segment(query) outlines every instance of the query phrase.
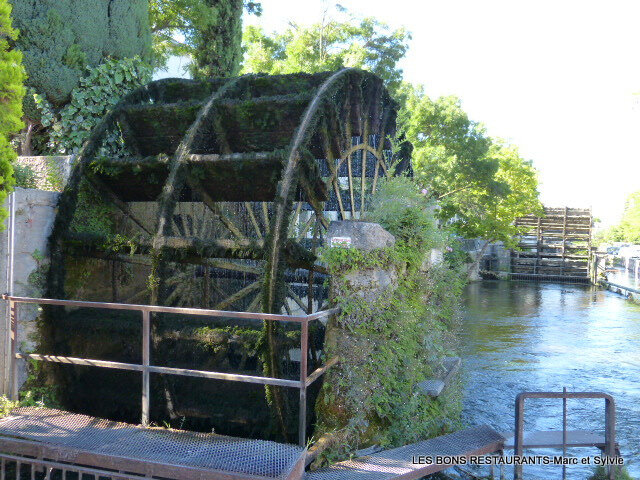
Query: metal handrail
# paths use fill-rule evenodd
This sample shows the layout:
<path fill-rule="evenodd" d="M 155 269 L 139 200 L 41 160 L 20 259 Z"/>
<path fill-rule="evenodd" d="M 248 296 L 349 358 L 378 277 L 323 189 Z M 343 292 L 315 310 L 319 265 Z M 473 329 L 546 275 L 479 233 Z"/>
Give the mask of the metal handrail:
<path fill-rule="evenodd" d="M 204 378 L 287 387 L 299 389 L 300 394 L 299 415 L 299 444 L 303 447 L 306 443 L 306 389 L 331 367 L 338 363 L 338 358 L 331 359 L 310 374 L 307 373 L 309 322 L 321 319 L 340 312 L 339 307 L 305 315 L 288 315 L 227 311 L 193 308 L 83 301 L 37 298 L 12 296 L 5 294 L 1 298 L 9 302 L 11 331 L 10 398 L 18 401 L 18 389 L 16 364 L 18 359 L 29 359 L 40 361 L 107 368 L 142 372 L 142 405 L 141 424 L 147 426 L 149 422 L 150 386 L 150 373 L 156 373 Z M 226 373 L 221 372 L 187 369 L 151 365 L 151 313 L 170 313 L 191 315 L 299 323 L 301 327 L 301 336 L 300 345 L 301 351 L 299 380 L 290 380 L 278 378 Z M 142 312 L 142 364 L 135 364 L 83 358 L 18 352 L 17 343 L 18 305 L 22 304 L 32 304 L 137 311 Z"/>
<path fill-rule="evenodd" d="M 563 392 L 524 392 L 520 393 L 516 396 L 515 407 L 515 425 L 514 454 L 517 456 L 522 456 L 524 447 L 524 401 L 527 399 L 563 399 L 563 456 L 566 451 L 567 443 L 566 424 L 566 400 L 570 398 L 575 399 L 605 399 L 605 445 L 604 454 L 608 457 L 614 458 L 616 454 L 615 427 L 616 422 L 615 405 L 615 401 L 614 397 L 606 393 L 600 392 L 567 392 L 565 388 Z M 516 463 L 514 467 L 514 476 L 515 480 L 522 480 L 523 470 L 522 465 Z M 609 468 L 609 478 L 613 479 L 615 474 L 615 470 L 611 465 Z"/>

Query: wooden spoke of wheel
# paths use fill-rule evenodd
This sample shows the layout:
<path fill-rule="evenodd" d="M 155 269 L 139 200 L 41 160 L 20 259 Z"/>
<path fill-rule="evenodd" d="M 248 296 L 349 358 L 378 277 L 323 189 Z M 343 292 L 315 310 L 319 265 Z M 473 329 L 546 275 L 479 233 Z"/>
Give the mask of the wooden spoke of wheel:
<path fill-rule="evenodd" d="M 261 295 L 259 292 L 254 298 L 250 304 L 247 309 L 248 312 L 254 312 L 258 311 L 261 301 Z"/>
<path fill-rule="evenodd" d="M 257 238 L 259 239 L 263 239 L 262 231 L 261 230 L 258 222 L 253 210 L 253 207 L 250 202 L 244 202 L 245 207 L 247 211 L 251 222 L 253 226 L 256 233 Z"/>
<path fill-rule="evenodd" d="M 331 177 L 331 182 L 337 197 L 342 219 L 345 220 L 346 216 L 343 204 L 339 186 L 337 178 L 337 172 L 335 164 L 334 165 L 335 159 L 332 154 L 331 147 L 331 141 L 328 134 L 327 130 L 323 129 L 323 140 L 325 148 L 326 162 L 330 171 Z"/>
<path fill-rule="evenodd" d="M 266 202 L 262 202 L 262 209 L 263 219 L 265 227 L 266 228 L 270 225 L 269 218 L 268 206 Z"/>
<path fill-rule="evenodd" d="M 305 238 L 306 234 L 308 231 L 313 222 L 315 214 L 314 214 L 310 216 L 310 217 L 305 223 L 303 227 L 298 234 L 297 239 L 298 242 Z"/>
<path fill-rule="evenodd" d="M 291 308 L 290 308 L 286 299 L 285 297 L 284 305 L 283 305 L 286 312 L 286 314 L 291 316 L 292 314 Z"/>
<path fill-rule="evenodd" d="M 131 220 L 146 233 L 152 235 L 151 231 L 144 225 L 142 221 L 135 216 L 127 204 L 118 198 L 112 190 L 108 187 L 96 176 L 87 170 L 85 172 L 85 177 L 90 184 L 100 193 L 109 200 L 126 216 Z"/>
<path fill-rule="evenodd" d="M 303 203 L 303 201 L 298 201 L 298 205 L 297 206 L 293 217 L 290 224 L 289 235 L 290 238 L 294 235 L 294 231 L 295 229 L 298 224 Z M 300 240 L 300 236 L 298 235 L 297 237 L 299 241 Z"/>
<path fill-rule="evenodd" d="M 237 263 L 232 262 L 219 259 L 208 259 L 205 264 L 212 267 L 217 268 L 258 275 L 262 272 L 259 268 L 253 267 L 245 264 Z"/>
<path fill-rule="evenodd" d="M 145 294 L 149 294 L 149 289 L 145 287 L 144 289 L 138 291 L 124 300 L 122 303 L 128 304 L 133 303 L 133 299 L 134 300 L 141 297 Z"/>
<path fill-rule="evenodd" d="M 308 298 L 307 314 L 311 314 L 313 311 L 314 287 L 314 277 L 315 271 L 313 269 L 309 269 L 308 286 L 307 300 Z M 316 254 L 317 246 L 317 241 L 319 230 L 320 222 L 316 221 L 314 225 L 313 233 L 312 248 L 312 253 Z"/>
<path fill-rule="evenodd" d="M 261 285 L 260 281 L 256 281 L 247 286 L 218 303 L 214 308 L 216 310 L 225 310 L 231 305 L 240 300 L 248 295 L 252 292 L 259 289 Z"/>
<path fill-rule="evenodd" d="M 367 156 L 368 152 L 367 147 L 369 147 L 369 135 L 370 123 L 367 117 L 364 124 L 364 150 L 362 151 L 361 168 L 361 193 L 360 218 L 364 217 L 364 212 L 366 181 L 366 170 Z"/>
<path fill-rule="evenodd" d="M 355 200 L 353 186 L 353 176 L 351 158 L 351 153 L 345 157 L 341 157 L 347 162 L 348 174 L 348 182 L 350 199 L 351 207 L 351 211 L 352 219 L 355 218 Z M 347 139 L 350 145 L 352 142 L 352 131 L 351 122 L 347 121 L 346 128 L 345 127 Z M 350 109 L 348 114 L 350 117 Z M 337 170 L 339 173 L 339 165 Z"/>
<path fill-rule="evenodd" d="M 302 310 L 306 312 L 307 311 L 307 307 L 302 300 L 293 290 L 291 286 L 287 285 L 287 293 Z"/>
<path fill-rule="evenodd" d="M 200 183 L 193 180 L 194 179 L 188 178 L 188 183 L 192 189 L 196 190 L 200 195 L 203 202 L 217 218 L 219 218 L 222 223 L 233 236 L 240 240 L 246 240 L 246 238 L 232 220 L 222 212 L 217 203 L 205 192 Z"/>

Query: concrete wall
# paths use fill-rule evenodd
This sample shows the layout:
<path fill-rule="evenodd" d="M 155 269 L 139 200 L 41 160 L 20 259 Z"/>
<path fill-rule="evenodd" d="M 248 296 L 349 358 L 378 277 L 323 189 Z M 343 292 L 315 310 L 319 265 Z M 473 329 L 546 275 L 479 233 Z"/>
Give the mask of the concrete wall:
<path fill-rule="evenodd" d="M 14 213 L 13 222 L 9 219 L 3 232 L 0 232 L 0 273 L 0 293 L 9 292 L 16 296 L 41 296 L 43 287 L 45 262 L 48 256 L 47 243 L 54 222 L 59 193 L 32 189 L 16 188 L 7 201 L 5 208 Z M 35 321 L 37 317 L 37 306 L 27 305 L 20 305 L 19 310 L 18 338 L 20 348 L 27 352 L 34 344 Z M 9 333 L 8 302 L 2 302 L 6 304 L 0 310 L 0 372 L 2 372 L 2 393 L 8 393 L 8 373 Z M 23 361 L 19 366 L 19 385 L 26 379 L 26 367 Z M 13 236 L 13 261 L 11 262 L 9 247 L 11 242 Z M 10 282 L 11 263 L 13 266 L 13 282 Z"/>

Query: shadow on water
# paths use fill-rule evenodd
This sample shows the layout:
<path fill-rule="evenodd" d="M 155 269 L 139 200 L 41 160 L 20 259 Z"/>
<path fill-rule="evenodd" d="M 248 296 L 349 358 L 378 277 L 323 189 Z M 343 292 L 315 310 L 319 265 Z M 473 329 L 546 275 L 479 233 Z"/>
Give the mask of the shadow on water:
<path fill-rule="evenodd" d="M 588 286 L 544 283 L 502 282 L 475 282 L 467 287 L 464 299 L 465 312 L 462 336 L 466 388 L 464 413 L 466 422 L 471 425 L 487 423 L 500 431 L 514 431 L 514 402 L 516 394 L 522 391 L 560 391 L 566 386 L 569 391 L 603 391 L 613 395 L 617 403 L 617 437 L 628 469 L 633 477 L 640 477 L 640 307 L 615 294 Z M 553 430 L 562 428 L 562 402 L 555 400 L 530 400 L 525 407 L 525 430 Z M 583 429 L 603 432 L 604 418 L 604 402 L 569 400 L 569 429 Z M 525 467 L 525 479 L 542 479 L 561 478 L 560 467 L 541 467 Z M 591 466 L 570 466 L 568 470 L 568 479 L 586 479 L 593 471 Z M 595 449 L 573 449 L 568 452 L 577 457 L 593 456 L 599 452 Z M 532 450 L 531 454 L 559 454 L 553 451 Z"/>

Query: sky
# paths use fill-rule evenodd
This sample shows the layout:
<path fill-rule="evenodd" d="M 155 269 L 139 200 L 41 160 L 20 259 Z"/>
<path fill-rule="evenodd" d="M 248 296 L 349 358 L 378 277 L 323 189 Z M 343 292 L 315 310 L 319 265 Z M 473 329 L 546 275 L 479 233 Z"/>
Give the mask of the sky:
<path fill-rule="evenodd" d="M 405 27 L 413 36 L 406 58 L 400 63 L 406 81 L 424 85 L 428 96 L 457 95 L 471 119 L 484 123 L 491 137 L 501 137 L 518 146 L 523 157 L 531 159 L 539 172 L 541 199 L 546 206 L 590 207 L 605 226 L 619 221 L 626 195 L 640 189 L 640 97 L 633 94 L 640 91 L 640 1 L 506 0 L 343 0 L 339 3 L 356 16 L 373 16 L 395 28 Z M 267 32 L 284 30 L 290 21 L 301 24 L 319 21 L 326 6 L 334 3 L 318 0 L 264 0 L 262 17 L 247 16 L 244 23 L 261 25 Z"/>

